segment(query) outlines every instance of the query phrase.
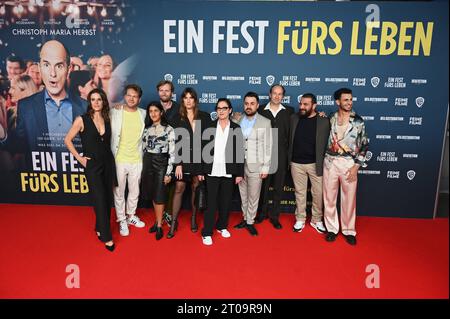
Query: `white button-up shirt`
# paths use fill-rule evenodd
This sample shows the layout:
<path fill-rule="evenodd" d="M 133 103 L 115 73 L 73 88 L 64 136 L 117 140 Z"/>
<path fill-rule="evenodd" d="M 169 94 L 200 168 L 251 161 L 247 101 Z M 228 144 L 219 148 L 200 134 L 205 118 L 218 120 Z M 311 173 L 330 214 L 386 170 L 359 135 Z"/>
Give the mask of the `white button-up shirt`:
<path fill-rule="evenodd" d="M 229 134 L 230 124 L 229 122 L 223 131 L 221 127 L 218 120 L 217 125 L 214 146 L 214 155 L 212 171 L 208 176 L 219 177 L 227 177 L 231 179 L 232 175 L 226 173 L 226 160 L 225 153 L 228 136 Z"/>
<path fill-rule="evenodd" d="M 282 110 L 286 108 L 281 104 L 280 105 L 280 106 L 277 111 L 273 111 L 270 107 L 270 102 L 269 102 L 264 109 L 265 110 L 270 110 L 274 118 L 276 118 L 277 114 Z"/>

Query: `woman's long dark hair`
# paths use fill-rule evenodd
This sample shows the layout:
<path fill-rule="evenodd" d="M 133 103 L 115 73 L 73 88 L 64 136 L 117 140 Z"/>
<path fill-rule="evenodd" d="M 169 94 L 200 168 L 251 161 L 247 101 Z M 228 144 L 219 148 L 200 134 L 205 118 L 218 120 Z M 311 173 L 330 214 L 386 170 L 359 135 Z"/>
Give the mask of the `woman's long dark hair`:
<path fill-rule="evenodd" d="M 105 121 L 108 122 L 110 121 L 109 114 L 109 104 L 108 99 L 106 94 L 102 89 L 96 88 L 89 92 L 87 98 L 88 104 L 86 113 L 92 118 L 94 114 L 94 111 L 91 104 L 91 96 L 96 93 L 100 95 L 102 102 L 103 107 L 101 113 L 102 116 Z"/>
<path fill-rule="evenodd" d="M 185 98 L 187 94 L 190 94 L 193 98 L 195 102 L 194 111 L 194 120 L 198 118 L 198 114 L 199 110 L 198 105 L 198 96 L 195 90 L 191 87 L 186 87 L 183 91 L 181 95 L 181 100 L 179 112 L 180 115 L 182 120 L 186 120 L 187 118 L 187 110 L 185 105 L 184 104 L 184 96 Z"/>
<path fill-rule="evenodd" d="M 153 121 L 151 119 L 149 112 L 150 107 L 153 106 L 157 107 L 161 112 L 161 117 L 160 124 L 163 126 L 168 126 L 168 122 L 166 117 L 164 109 L 160 102 L 155 101 L 151 101 L 147 106 L 146 110 L 145 127 L 147 128 L 153 125 Z"/>

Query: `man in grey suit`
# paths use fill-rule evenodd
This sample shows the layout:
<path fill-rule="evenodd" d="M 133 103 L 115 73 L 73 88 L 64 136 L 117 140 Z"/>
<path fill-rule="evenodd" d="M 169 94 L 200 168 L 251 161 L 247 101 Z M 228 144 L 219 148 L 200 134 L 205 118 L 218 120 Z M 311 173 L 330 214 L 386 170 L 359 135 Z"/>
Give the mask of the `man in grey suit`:
<path fill-rule="evenodd" d="M 306 196 L 308 181 L 308 177 L 311 182 L 312 206 L 312 216 L 310 225 L 320 233 L 326 232 L 323 222 L 323 208 L 322 185 L 323 165 L 325 153 L 330 132 L 330 123 L 328 118 L 320 116 L 316 111 L 317 102 L 315 94 L 306 93 L 302 95 L 299 105 L 299 112 L 291 115 L 290 122 L 290 144 L 288 156 L 290 164 L 292 177 L 295 188 L 296 204 L 297 208 L 295 214 L 296 218 L 296 222 L 293 228 L 294 232 L 301 232 L 305 226 L 306 220 Z"/>
<path fill-rule="evenodd" d="M 243 220 L 234 228 L 246 228 L 254 237 L 258 234 L 254 224 L 258 206 L 262 182 L 268 176 L 271 162 L 272 140 L 271 124 L 270 120 L 257 113 L 259 106 L 259 98 L 257 94 L 253 92 L 248 92 L 244 98 L 244 109 L 245 115 L 241 117 L 238 122 L 241 127 L 243 133 L 245 146 L 245 173 L 244 178 L 239 185 L 243 215 Z"/>

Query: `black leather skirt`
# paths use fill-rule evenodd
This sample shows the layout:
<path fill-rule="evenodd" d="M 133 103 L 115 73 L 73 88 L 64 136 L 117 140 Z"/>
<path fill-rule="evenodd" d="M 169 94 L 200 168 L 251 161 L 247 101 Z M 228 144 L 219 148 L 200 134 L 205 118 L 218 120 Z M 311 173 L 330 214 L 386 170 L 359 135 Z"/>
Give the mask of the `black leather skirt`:
<path fill-rule="evenodd" d="M 142 197 L 146 200 L 151 200 L 158 204 L 165 204 L 167 200 L 167 188 L 164 184 L 164 177 L 167 170 L 168 160 L 168 154 L 154 154 L 146 152 L 145 151 L 143 159 L 143 166 L 141 182 L 141 192 Z"/>

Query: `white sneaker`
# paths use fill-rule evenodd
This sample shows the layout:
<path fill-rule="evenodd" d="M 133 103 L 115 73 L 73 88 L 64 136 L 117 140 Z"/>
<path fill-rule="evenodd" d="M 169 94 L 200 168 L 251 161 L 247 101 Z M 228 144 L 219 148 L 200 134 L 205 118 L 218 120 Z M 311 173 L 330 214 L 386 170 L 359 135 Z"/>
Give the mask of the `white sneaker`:
<path fill-rule="evenodd" d="M 127 236 L 129 235 L 129 231 L 128 226 L 126 221 L 124 220 L 119 223 L 120 235 L 123 236 Z"/>
<path fill-rule="evenodd" d="M 231 235 L 227 229 L 223 229 L 221 230 L 217 230 L 220 234 L 221 232 L 221 234 L 223 238 L 227 238 L 231 237 Z"/>
<path fill-rule="evenodd" d="M 321 233 L 325 233 L 326 231 L 326 229 L 322 221 L 318 221 L 320 222 L 312 223 L 311 221 L 310 225 L 315 229 L 316 229 L 317 232 Z"/>
<path fill-rule="evenodd" d="M 213 244 L 212 237 L 210 236 L 204 236 L 206 237 L 202 237 L 203 244 L 209 246 Z"/>
<path fill-rule="evenodd" d="M 305 226 L 305 222 L 303 221 L 296 221 L 295 225 L 294 223 L 293 231 L 296 232 L 301 232 Z"/>
<path fill-rule="evenodd" d="M 127 222 L 129 225 L 133 225 L 138 228 L 142 228 L 145 227 L 145 223 L 142 221 L 141 221 L 139 217 L 135 215 L 131 216 L 133 217 L 128 218 Z"/>

